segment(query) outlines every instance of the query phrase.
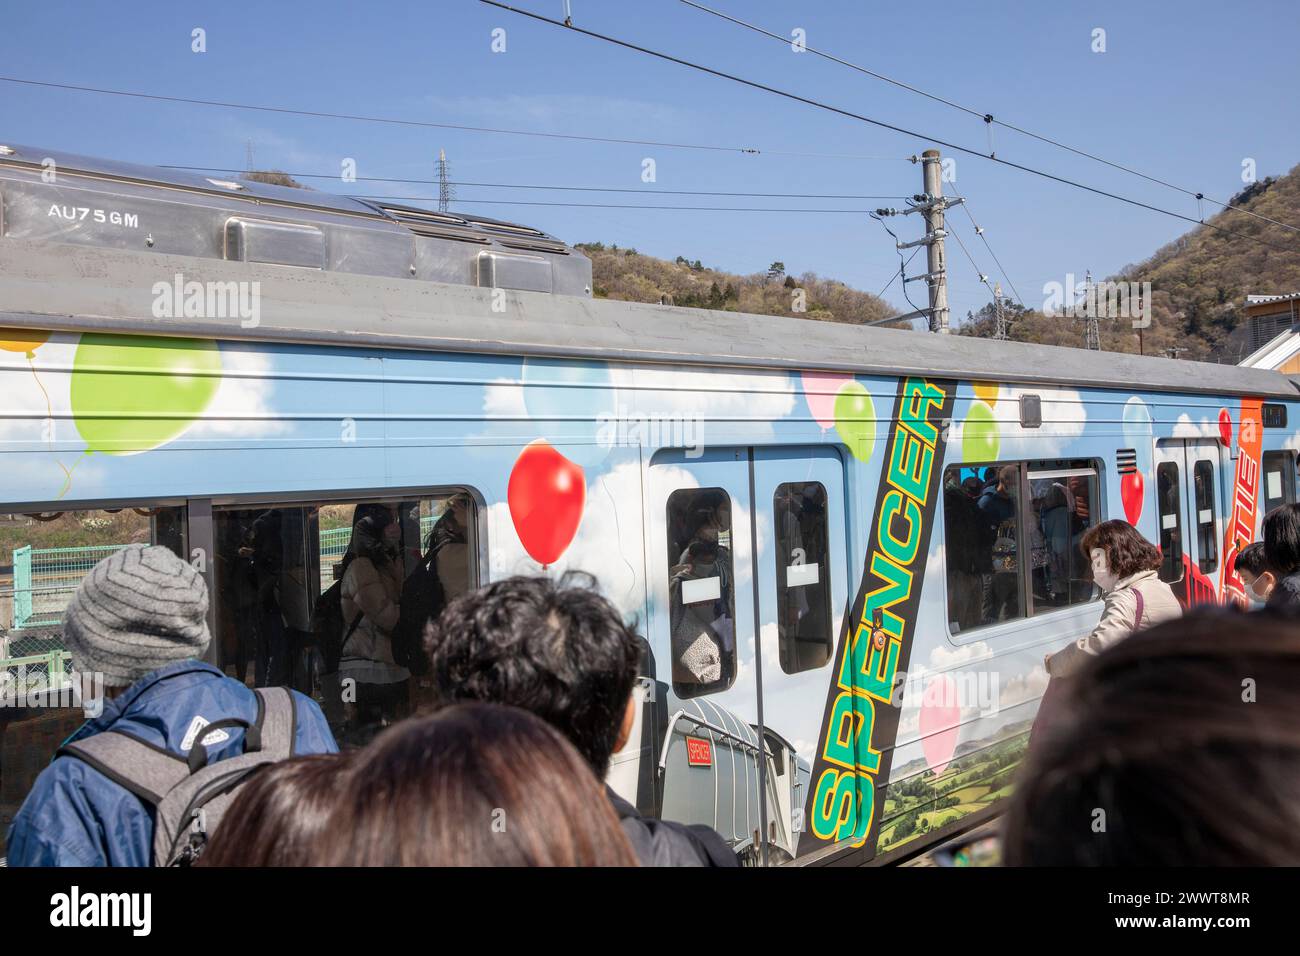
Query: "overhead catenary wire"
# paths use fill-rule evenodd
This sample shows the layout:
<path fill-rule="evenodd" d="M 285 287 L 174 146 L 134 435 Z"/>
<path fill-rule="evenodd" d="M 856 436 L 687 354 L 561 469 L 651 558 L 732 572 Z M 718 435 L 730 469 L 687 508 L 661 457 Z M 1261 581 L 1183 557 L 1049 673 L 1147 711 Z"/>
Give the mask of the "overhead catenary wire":
<path fill-rule="evenodd" d="M 1300 227 L 1280 221 L 1205 195 L 1200 191 L 1176 184 L 1025 128 L 999 119 L 991 112 L 974 109 L 813 47 L 803 41 L 800 48 L 814 55 L 906 90 L 980 119 L 989 127 L 996 125 L 1041 142 L 1176 191 L 1200 201 L 1204 200 L 1222 207 L 1300 233 Z M 788 45 L 791 38 L 781 36 L 754 24 L 692 0 L 679 1 L 698 10 Z M 994 154 L 990 135 L 989 157 Z"/>
<path fill-rule="evenodd" d="M 1068 186 L 1177 219 L 1206 227 L 1225 234 L 1253 241 L 1278 251 L 1288 252 L 1292 251 L 1256 236 L 1236 232 L 1196 218 L 1045 171 L 890 123 L 807 97 L 614 37 L 564 23 L 549 17 L 494 0 L 479 0 L 479 2 L 528 18 L 609 43 L 774 95 L 911 137 L 920 141 L 937 145 Z"/>
<path fill-rule="evenodd" d="M 448 182 L 449 186 L 504 189 L 625 193 L 647 195 L 671 195 L 723 197 L 860 200 L 904 200 L 910 197 L 898 195 L 740 192 L 734 191 L 652 189 L 621 187 L 472 182 Z M 405 185 L 440 185 L 440 180 L 366 176 L 359 176 L 347 181 L 391 183 Z M 167 164 L 159 168 L 228 174 L 242 174 L 249 171 L 229 168 Z M 343 180 L 339 174 L 282 172 L 287 176 L 297 179 Z"/>
<path fill-rule="evenodd" d="M 38 80 L 0 75 L 0 82 L 77 92 L 189 105 L 379 124 L 578 141 L 607 144 L 649 146 L 660 148 L 811 158 L 834 158 L 860 160 L 906 161 L 908 157 L 887 155 L 869 155 L 788 151 L 748 146 L 735 146 L 651 140 L 455 124 L 396 117 L 387 117 L 214 100 Z"/>

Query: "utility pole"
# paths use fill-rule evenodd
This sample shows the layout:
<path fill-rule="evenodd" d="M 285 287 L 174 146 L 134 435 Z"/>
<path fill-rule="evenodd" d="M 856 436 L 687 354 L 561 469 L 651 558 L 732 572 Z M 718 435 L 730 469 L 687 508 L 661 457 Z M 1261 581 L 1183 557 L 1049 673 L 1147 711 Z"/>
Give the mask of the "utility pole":
<path fill-rule="evenodd" d="M 439 211 L 444 213 L 448 212 L 450 203 L 454 194 L 449 178 L 450 173 L 444 150 L 440 149 L 439 158 L 437 165 L 437 173 L 439 185 Z"/>
<path fill-rule="evenodd" d="M 938 150 L 928 150 L 920 157 L 912 156 L 910 161 L 923 163 L 924 193 L 911 198 L 906 209 L 880 208 L 871 217 L 883 221 L 883 217 L 921 213 L 926 223 L 926 235 L 921 239 L 905 243 L 895 240 L 898 251 L 922 245 L 927 246 L 927 260 L 928 270 L 924 275 L 904 277 L 904 283 L 923 280 L 927 282 L 929 293 L 929 307 L 868 324 L 878 324 L 927 316 L 931 333 L 950 334 L 944 243 L 945 236 L 945 209 L 965 202 L 962 198 L 943 199 L 940 154 Z"/>
<path fill-rule="evenodd" d="M 254 170 L 254 153 L 253 140 L 249 138 L 246 142 L 246 171 L 250 172 Z"/>
<path fill-rule="evenodd" d="M 942 182 L 940 156 L 939 150 L 926 150 L 922 156 L 924 191 L 928 199 L 928 206 L 924 213 L 927 228 L 928 250 L 928 283 L 930 304 L 930 331 L 942 334 L 950 333 L 944 243 L 945 205 L 942 198 Z"/>

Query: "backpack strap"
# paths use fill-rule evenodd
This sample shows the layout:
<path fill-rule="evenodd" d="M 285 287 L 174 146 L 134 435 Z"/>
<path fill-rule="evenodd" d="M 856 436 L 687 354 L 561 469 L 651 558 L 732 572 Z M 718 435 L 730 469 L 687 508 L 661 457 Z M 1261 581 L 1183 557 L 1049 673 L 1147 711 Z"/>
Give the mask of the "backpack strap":
<path fill-rule="evenodd" d="M 262 750 L 270 755 L 276 761 L 289 758 L 295 754 L 297 723 L 297 708 L 291 691 L 283 686 L 257 689 Z"/>
<path fill-rule="evenodd" d="M 164 796 L 188 776 L 190 771 L 185 759 L 123 731 L 106 731 L 60 747 L 55 755 L 72 757 L 86 763 L 118 785 L 155 807 L 161 803 Z"/>
<path fill-rule="evenodd" d="M 1133 631 L 1140 629 L 1144 613 L 1144 599 L 1141 591 L 1136 587 L 1131 587 L 1136 599 L 1136 609 Z"/>

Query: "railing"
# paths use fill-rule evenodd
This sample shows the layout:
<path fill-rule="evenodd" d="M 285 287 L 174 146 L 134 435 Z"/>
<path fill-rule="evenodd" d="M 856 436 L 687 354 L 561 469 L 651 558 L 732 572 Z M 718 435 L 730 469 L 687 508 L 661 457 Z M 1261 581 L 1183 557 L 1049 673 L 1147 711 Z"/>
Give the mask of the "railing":
<path fill-rule="evenodd" d="M 55 650 L 47 653 L 13 658 L 0 658 L 0 699 L 22 696 L 46 690 L 57 690 L 64 685 L 67 672 L 66 664 L 70 661 L 71 656 L 67 651 Z"/>

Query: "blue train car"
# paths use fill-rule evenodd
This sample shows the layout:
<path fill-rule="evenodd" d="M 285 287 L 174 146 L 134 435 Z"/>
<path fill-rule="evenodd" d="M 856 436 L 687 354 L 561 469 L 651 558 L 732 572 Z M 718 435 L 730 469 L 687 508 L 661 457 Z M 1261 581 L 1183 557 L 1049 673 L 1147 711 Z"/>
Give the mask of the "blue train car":
<path fill-rule="evenodd" d="M 140 539 L 168 544 L 203 568 L 212 596 L 213 661 L 254 684 L 303 679 L 340 724 L 348 712 L 304 660 L 283 657 L 333 578 L 358 503 L 385 502 L 400 517 L 408 568 L 422 558 L 435 525 L 455 530 L 438 570 L 452 593 L 510 575 L 587 571 L 647 640 L 637 729 L 610 769 L 609 784 L 648 814 L 714 826 L 753 863 L 903 861 L 995 815 L 1011 786 L 1045 682 L 1043 655 L 1090 631 L 1101 611 L 1077 542 L 1086 528 L 1108 518 L 1127 518 L 1163 550 L 1162 575 L 1188 603 L 1240 599 L 1232 561 L 1270 507 L 1295 500 L 1297 387 L 1277 372 L 591 298 L 590 265 L 575 248 L 515 224 L 4 147 L 0 158 L 0 562 L 11 566 L 0 597 L 0 675 L 11 698 L 30 683 L 56 689 L 65 671 L 58 617 L 72 587 L 103 550 Z M 76 712 L 0 711 L 0 816 L 13 813 L 35 774 L 32 752 Z"/>

